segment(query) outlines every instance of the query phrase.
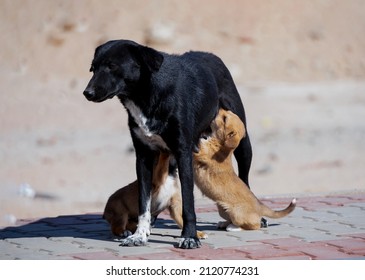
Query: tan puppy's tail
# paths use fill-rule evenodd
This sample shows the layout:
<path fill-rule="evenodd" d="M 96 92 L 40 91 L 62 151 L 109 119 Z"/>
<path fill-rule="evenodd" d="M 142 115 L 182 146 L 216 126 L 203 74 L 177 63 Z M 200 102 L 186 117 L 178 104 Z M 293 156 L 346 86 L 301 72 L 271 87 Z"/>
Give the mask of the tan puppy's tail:
<path fill-rule="evenodd" d="M 267 206 L 263 204 L 261 204 L 262 206 L 262 211 L 261 215 L 266 217 L 273 218 L 281 218 L 288 215 L 289 214 L 295 209 L 296 205 L 296 199 L 294 198 L 291 202 L 288 207 L 282 210 L 275 211 L 271 209 Z"/>

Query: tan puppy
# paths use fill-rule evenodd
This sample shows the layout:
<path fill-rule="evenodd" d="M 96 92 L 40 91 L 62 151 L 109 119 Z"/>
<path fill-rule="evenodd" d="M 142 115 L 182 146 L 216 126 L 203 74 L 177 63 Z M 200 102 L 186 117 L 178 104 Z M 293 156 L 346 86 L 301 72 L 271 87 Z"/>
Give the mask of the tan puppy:
<path fill-rule="evenodd" d="M 171 217 L 181 229 L 183 225 L 181 191 L 176 169 L 169 173 L 169 164 L 170 158 L 169 154 L 164 153 L 160 153 L 157 163 L 155 165 L 153 172 L 151 210 L 152 217 L 157 217 L 163 210 L 168 209 Z M 138 220 L 138 199 L 139 195 L 138 182 L 136 181 L 118 190 L 110 196 L 106 204 L 103 217 L 110 223 L 112 233 L 117 236 L 127 237 L 136 231 Z M 207 235 L 203 232 L 198 231 L 197 233 L 199 238 L 202 239 L 207 238 Z"/>
<path fill-rule="evenodd" d="M 220 109 L 219 113 L 211 125 L 212 135 L 206 139 L 201 139 L 199 152 L 194 154 L 194 167 L 195 183 L 205 195 L 216 202 L 220 216 L 226 220 L 218 224 L 218 228 L 226 228 L 227 231 L 232 231 L 245 229 L 250 230 L 259 229 L 261 226 L 261 219 L 263 216 L 271 218 L 280 218 L 286 216 L 294 210 L 296 203 L 295 198 L 286 209 L 279 211 L 274 211 L 259 201 L 252 192 L 236 174 L 232 165 L 232 154 L 242 138 L 245 137 L 245 129 L 244 125 L 238 116 L 231 112 Z"/>

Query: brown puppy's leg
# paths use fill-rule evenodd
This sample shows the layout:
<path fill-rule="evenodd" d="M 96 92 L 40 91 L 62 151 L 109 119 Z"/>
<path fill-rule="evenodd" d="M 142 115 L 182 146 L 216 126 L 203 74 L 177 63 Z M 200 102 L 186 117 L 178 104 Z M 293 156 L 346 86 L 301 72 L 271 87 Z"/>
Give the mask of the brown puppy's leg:
<path fill-rule="evenodd" d="M 132 232 L 130 233 L 134 233 L 135 232 L 137 228 L 137 223 L 138 225 L 137 221 L 128 221 L 127 225 L 126 226 L 126 230 Z"/>
<path fill-rule="evenodd" d="M 166 180 L 168 175 L 169 163 L 169 157 L 170 157 L 168 153 L 161 152 L 158 157 L 158 161 L 155 165 L 153 171 L 153 175 L 152 182 L 153 186 L 156 190 L 154 191 L 158 191 L 160 187 L 164 184 Z"/>
<path fill-rule="evenodd" d="M 118 218 L 113 219 L 111 222 L 111 230 L 114 235 L 119 236 L 123 236 L 125 231 L 126 231 L 128 222 L 128 216 L 127 214 L 123 214 Z"/>

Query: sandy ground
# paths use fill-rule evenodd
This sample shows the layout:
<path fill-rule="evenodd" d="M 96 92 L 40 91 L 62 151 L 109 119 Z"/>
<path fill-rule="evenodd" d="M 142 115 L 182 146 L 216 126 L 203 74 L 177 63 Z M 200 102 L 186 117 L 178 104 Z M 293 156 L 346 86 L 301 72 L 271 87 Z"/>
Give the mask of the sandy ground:
<path fill-rule="evenodd" d="M 250 179 L 253 191 L 260 196 L 311 194 L 326 192 L 365 190 L 364 158 L 365 154 L 365 32 L 364 1 L 342 1 L 274 1 L 265 5 L 243 0 L 231 7 L 221 1 L 200 2 L 194 5 L 192 1 L 150 1 L 145 6 L 131 1 L 109 1 L 107 6 L 96 1 L 0 1 L 0 28 L 4 36 L 0 56 L 0 166 L 0 226 L 14 223 L 16 219 L 102 211 L 106 200 L 113 191 L 135 179 L 134 154 L 123 107 L 116 99 L 99 104 L 88 103 L 82 94 L 90 76 L 88 70 L 95 46 L 107 39 L 130 38 L 162 50 L 178 53 L 192 49 L 211 51 L 222 57 L 232 71 L 245 106 L 254 154 Z M 201 13 L 192 15 L 192 9 Z"/>

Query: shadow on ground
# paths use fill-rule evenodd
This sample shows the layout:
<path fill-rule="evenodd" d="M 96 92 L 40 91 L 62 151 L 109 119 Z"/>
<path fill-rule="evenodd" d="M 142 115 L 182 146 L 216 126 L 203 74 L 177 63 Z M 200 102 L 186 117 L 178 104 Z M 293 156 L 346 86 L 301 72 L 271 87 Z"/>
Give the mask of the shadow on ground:
<path fill-rule="evenodd" d="M 82 214 L 78 215 L 69 215 L 54 217 L 48 217 L 33 221 L 28 221 L 24 220 L 20 221 L 20 225 L 13 226 L 0 229 L 0 239 L 33 238 L 42 237 L 46 238 L 63 237 L 68 237 L 90 239 L 108 241 L 113 241 L 117 242 L 118 238 L 111 233 L 109 225 L 103 218 L 101 214 Z M 173 238 L 179 238 L 180 236 L 173 233 L 181 233 L 174 221 L 170 219 L 162 219 L 158 218 L 154 224 L 154 228 L 149 239 L 149 242 L 154 243 L 161 243 L 161 241 L 155 239 L 154 237 L 161 236 L 169 236 Z M 217 230 L 214 224 L 207 223 L 199 224 L 198 222 L 198 229 L 212 231 Z"/>

